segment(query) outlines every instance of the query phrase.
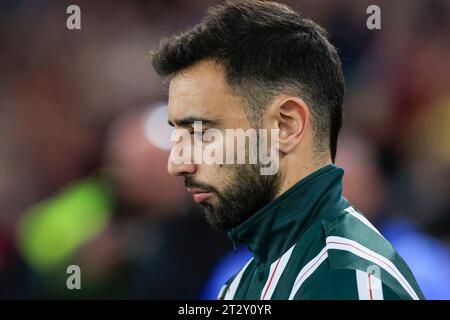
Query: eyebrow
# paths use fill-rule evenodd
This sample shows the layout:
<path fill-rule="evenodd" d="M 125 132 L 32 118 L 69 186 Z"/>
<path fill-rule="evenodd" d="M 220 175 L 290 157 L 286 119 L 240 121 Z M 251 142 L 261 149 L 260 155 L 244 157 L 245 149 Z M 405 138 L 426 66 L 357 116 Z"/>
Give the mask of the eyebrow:
<path fill-rule="evenodd" d="M 197 117 L 189 117 L 181 119 L 175 120 L 173 121 L 175 122 L 168 121 L 168 124 L 173 127 L 178 126 L 186 127 L 187 126 L 193 125 L 195 121 L 201 121 L 202 125 L 216 126 L 220 123 L 218 120 L 208 119 Z"/>

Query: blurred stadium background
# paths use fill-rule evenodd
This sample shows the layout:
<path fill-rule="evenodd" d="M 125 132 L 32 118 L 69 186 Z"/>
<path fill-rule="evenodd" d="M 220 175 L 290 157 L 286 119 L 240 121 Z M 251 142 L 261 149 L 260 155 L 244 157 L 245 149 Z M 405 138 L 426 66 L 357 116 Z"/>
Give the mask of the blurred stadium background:
<path fill-rule="evenodd" d="M 105 1 L 44 1 L 2 0 L 0 7 L 0 298 L 95 298 L 182 299 L 213 298 L 222 281 L 235 271 L 249 254 L 243 247 L 235 254 L 225 234 L 210 229 L 178 180 L 169 176 L 165 170 L 170 129 L 166 125 L 165 103 L 167 86 L 155 74 L 147 57 L 148 53 L 161 39 L 199 21 L 208 6 L 218 2 L 205 0 Z M 375 223 L 409 263 L 428 299 L 450 299 L 450 0 L 398 0 L 394 1 L 360 0 L 283 1 L 324 26 L 341 53 L 347 84 L 345 123 L 339 146 L 337 164 L 345 168 L 345 195 Z M 77 3 L 81 8 L 82 30 L 70 31 L 66 28 L 66 7 Z M 366 8 L 373 3 L 381 7 L 382 30 L 369 31 L 366 27 Z M 66 267 L 71 264 L 79 264 L 82 274 L 82 290 L 66 289 Z"/>

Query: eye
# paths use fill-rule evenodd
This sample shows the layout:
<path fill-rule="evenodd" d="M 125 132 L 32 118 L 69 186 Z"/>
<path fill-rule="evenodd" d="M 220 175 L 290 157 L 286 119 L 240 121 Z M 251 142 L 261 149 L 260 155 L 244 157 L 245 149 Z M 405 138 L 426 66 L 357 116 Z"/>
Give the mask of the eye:
<path fill-rule="evenodd" d="M 190 132 L 191 134 L 192 135 L 193 135 L 195 139 L 203 139 L 204 137 L 204 133 L 205 135 L 206 130 L 194 130 Z"/>

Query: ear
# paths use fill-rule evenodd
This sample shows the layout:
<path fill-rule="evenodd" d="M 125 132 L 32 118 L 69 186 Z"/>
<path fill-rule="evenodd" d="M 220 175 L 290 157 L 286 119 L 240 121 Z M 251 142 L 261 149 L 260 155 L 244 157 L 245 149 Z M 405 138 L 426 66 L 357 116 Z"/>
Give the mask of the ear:
<path fill-rule="evenodd" d="M 289 153 L 296 148 L 301 141 L 304 135 L 305 129 L 309 121 L 310 114 L 306 103 L 301 99 L 297 97 L 287 97 L 289 98 L 282 99 L 278 105 L 277 112 L 277 116 L 279 132 L 279 147 L 281 152 L 285 154 Z"/>

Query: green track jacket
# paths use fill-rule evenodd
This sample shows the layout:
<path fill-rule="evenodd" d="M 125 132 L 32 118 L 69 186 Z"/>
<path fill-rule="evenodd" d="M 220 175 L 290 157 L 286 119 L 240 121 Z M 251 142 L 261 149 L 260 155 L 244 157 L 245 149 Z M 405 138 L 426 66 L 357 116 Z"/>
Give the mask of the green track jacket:
<path fill-rule="evenodd" d="M 328 165 L 307 176 L 236 228 L 229 231 L 229 238 L 233 241 L 247 244 L 254 256 L 223 287 L 217 298 L 222 299 L 353 299 L 367 300 L 398 299 L 425 299 L 409 267 L 391 245 L 367 219 L 342 196 L 342 182 L 343 170 L 333 165 Z"/>

